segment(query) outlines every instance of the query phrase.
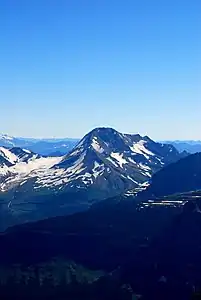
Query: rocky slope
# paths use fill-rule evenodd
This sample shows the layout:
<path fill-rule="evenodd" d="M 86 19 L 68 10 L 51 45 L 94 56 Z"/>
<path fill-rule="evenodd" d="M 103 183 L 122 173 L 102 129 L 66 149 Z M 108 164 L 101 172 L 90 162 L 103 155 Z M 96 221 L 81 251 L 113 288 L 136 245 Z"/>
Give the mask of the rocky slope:
<path fill-rule="evenodd" d="M 156 143 L 149 138 L 138 135 L 134 135 L 122 134 L 111 128 L 96 128 L 84 137 L 72 151 L 63 157 L 41 157 L 18 148 L 14 148 L 10 150 L 5 149 L 11 153 L 7 155 L 8 161 L 13 165 L 0 169 L 2 173 L 0 187 L 0 201 L 1 205 L 0 212 L 3 217 L 1 219 L 0 228 L 5 228 L 10 225 L 20 222 L 32 221 L 58 215 L 71 213 L 88 208 L 93 202 L 121 194 L 130 189 L 142 189 L 150 179 L 152 175 L 165 166 L 180 159 L 187 154 L 185 153 L 180 154 L 173 146 L 164 144 Z"/>
<path fill-rule="evenodd" d="M 91 198 L 98 198 L 93 193 L 93 189 L 101 192 L 100 198 L 105 198 L 114 194 L 118 194 L 130 188 L 138 187 L 150 179 L 152 175 L 168 164 L 176 161 L 187 154 L 184 153 L 180 154 L 173 146 L 156 143 L 147 137 L 142 137 L 139 135 L 130 135 L 122 134 L 110 128 L 97 128 L 85 136 L 75 148 L 70 153 L 63 157 L 50 169 L 45 172 L 36 172 L 22 179 L 28 181 L 29 177 L 34 178 L 34 190 L 46 188 L 52 189 L 67 190 L 87 189 L 89 195 L 91 189 Z M 7 189 L 9 189 L 9 182 L 7 182 Z"/>

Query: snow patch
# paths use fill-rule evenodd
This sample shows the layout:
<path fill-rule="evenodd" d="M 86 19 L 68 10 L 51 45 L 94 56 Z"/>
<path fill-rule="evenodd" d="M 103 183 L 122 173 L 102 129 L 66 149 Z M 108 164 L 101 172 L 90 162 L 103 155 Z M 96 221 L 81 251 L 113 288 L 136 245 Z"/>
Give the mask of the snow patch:
<path fill-rule="evenodd" d="M 146 188 L 151 184 L 147 181 L 141 184 L 139 185 L 143 188 Z"/>
<path fill-rule="evenodd" d="M 23 182 L 23 184 L 29 179 L 27 178 L 31 178 L 39 176 L 39 177 L 46 176 L 47 171 L 51 172 L 49 169 L 56 164 L 60 163 L 61 157 L 49 157 L 45 158 L 43 157 L 27 162 L 29 163 L 23 162 L 19 162 L 12 166 L 8 168 L 8 167 L 3 169 L 3 173 L 1 169 L 0 173 L 6 175 L 7 171 L 8 173 L 9 171 L 10 175 L 1 185 L 0 183 L 0 191 L 4 192 L 5 191 L 11 186 L 19 184 Z"/>
<path fill-rule="evenodd" d="M 81 152 L 81 149 L 77 149 L 75 150 L 68 155 L 70 156 L 75 156 Z"/>
<path fill-rule="evenodd" d="M 26 149 L 22 149 L 23 151 L 29 154 L 33 153 L 31 151 Z"/>
<path fill-rule="evenodd" d="M 141 163 L 139 163 L 140 168 L 146 171 L 150 171 L 152 169 L 150 167 Z"/>
<path fill-rule="evenodd" d="M 137 185 L 138 185 L 140 184 L 131 177 L 129 176 L 126 177 L 129 179 Z"/>
<path fill-rule="evenodd" d="M 27 182 L 27 180 L 23 181 L 20 183 L 20 187 L 21 186 Z"/>
<path fill-rule="evenodd" d="M 137 164 L 132 158 L 128 157 L 128 159 L 131 163 L 136 164 Z"/>
<path fill-rule="evenodd" d="M 156 158 L 163 166 L 165 164 L 160 158 L 156 157 Z"/>
<path fill-rule="evenodd" d="M 5 175 L 9 174 L 9 167 L 5 165 L 1 165 L 3 166 L 0 166 L 0 175 Z"/>
<path fill-rule="evenodd" d="M 27 174 L 34 170 L 44 170 L 50 168 L 56 164 L 60 163 L 61 157 L 43 157 L 41 158 L 29 160 L 29 162 L 28 163 L 24 162 L 20 162 L 15 165 L 11 167 L 10 166 L 10 171 L 14 173 L 23 174 Z"/>
<path fill-rule="evenodd" d="M 99 164 L 96 160 L 94 163 L 94 166 L 92 170 L 92 173 L 95 178 L 95 180 L 98 176 L 102 175 L 105 169 L 104 164 Z"/>
<path fill-rule="evenodd" d="M 123 164 L 124 164 L 128 163 L 126 159 L 123 158 L 123 152 L 122 154 L 113 152 L 111 153 L 111 157 L 115 159 L 121 168 L 123 168 Z"/>
<path fill-rule="evenodd" d="M 94 137 L 92 141 L 92 144 L 91 144 L 94 149 L 95 150 L 100 153 L 103 153 L 104 151 L 104 150 L 99 144 L 96 137 Z"/>
<path fill-rule="evenodd" d="M 138 154 L 145 155 L 143 156 L 147 159 L 149 159 L 149 156 L 155 156 L 155 154 L 147 149 L 145 146 L 145 145 L 147 142 L 143 140 L 140 140 L 139 142 L 132 144 L 134 145 L 130 147 L 131 151 L 133 151 L 133 152 Z"/>
<path fill-rule="evenodd" d="M 0 147 L 0 155 L 2 156 L 11 163 L 13 164 L 17 162 L 18 161 L 18 157 L 10 151 L 7 149 L 3 147 Z"/>
<path fill-rule="evenodd" d="M 115 162 L 111 157 L 107 157 L 106 159 L 111 162 L 114 166 L 118 168 L 119 167 L 117 163 L 116 164 L 116 160 Z"/>

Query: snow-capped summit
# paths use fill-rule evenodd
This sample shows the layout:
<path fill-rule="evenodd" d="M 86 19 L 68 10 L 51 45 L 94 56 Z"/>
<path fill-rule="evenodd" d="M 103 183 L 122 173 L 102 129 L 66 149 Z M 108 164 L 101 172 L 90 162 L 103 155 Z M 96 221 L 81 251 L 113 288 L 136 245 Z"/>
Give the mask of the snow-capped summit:
<path fill-rule="evenodd" d="M 59 158 L 55 158 L 55 164 L 50 165 L 46 168 L 36 168 L 24 176 L 21 180 L 26 180 L 28 185 L 31 179 L 33 189 L 38 191 L 46 189 L 64 191 L 75 191 L 81 189 L 87 191 L 89 198 L 104 198 L 116 195 L 129 189 L 138 188 L 150 179 L 152 175 L 166 165 L 183 157 L 173 146 L 164 144 L 156 143 L 147 137 L 143 137 L 138 134 L 134 135 L 128 134 L 123 134 L 111 128 L 96 128 L 87 134 L 69 154 Z M 28 154 L 24 153 L 24 150 L 17 148 L 11 149 L 12 154 L 21 153 L 18 159 L 23 159 L 27 157 L 30 159 Z M 3 186 L 4 190 L 9 188 L 9 179 Z M 12 188 L 16 180 L 12 180 Z M 19 184 L 19 175 L 16 183 Z"/>
<path fill-rule="evenodd" d="M 180 159 L 185 154 L 180 154 L 173 146 L 154 142 L 150 138 L 141 136 L 138 134 L 133 135 L 121 133 L 111 128 L 96 128 L 90 132 L 77 144 L 72 151 L 62 157 L 43 157 L 27 150 L 16 147 L 9 149 L 1 147 L 0 151 L 0 162 L 4 166 L 0 168 L 0 194 L 6 201 L 6 210 L 9 215 L 15 212 L 14 216 L 23 215 L 24 220 L 33 220 L 40 218 L 71 213 L 85 209 L 90 206 L 93 202 L 121 194 L 129 190 L 137 191 L 147 186 L 153 174 L 160 170 L 165 166 Z M 12 216 L 11 223 L 19 222 L 20 218 L 14 219 Z"/>
<path fill-rule="evenodd" d="M 86 150 L 88 151 L 90 150 L 94 152 L 99 156 L 103 156 L 107 159 L 112 160 L 116 160 L 116 164 L 121 165 L 127 163 L 129 163 L 124 161 L 129 159 L 129 162 L 141 163 L 148 165 L 153 164 L 155 169 L 157 165 L 159 168 L 168 163 L 175 161 L 183 156 L 183 154 L 179 154 L 178 152 L 172 145 L 156 143 L 147 136 L 143 137 L 138 134 L 133 135 L 129 134 L 123 134 L 111 128 L 96 128 L 86 135 L 73 150 L 62 159 L 61 165 L 68 164 L 68 160 L 72 158 Z M 115 165 L 115 162 L 112 163 Z"/>
<path fill-rule="evenodd" d="M 12 141 L 13 139 L 14 138 L 6 134 L 0 134 L 0 139 L 2 139 Z"/>

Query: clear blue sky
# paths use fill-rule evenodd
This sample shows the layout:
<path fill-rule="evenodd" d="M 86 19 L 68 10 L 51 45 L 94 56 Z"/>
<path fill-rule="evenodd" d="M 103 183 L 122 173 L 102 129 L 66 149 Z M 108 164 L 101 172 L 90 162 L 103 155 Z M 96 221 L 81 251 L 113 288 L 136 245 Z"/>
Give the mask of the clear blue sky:
<path fill-rule="evenodd" d="M 81 137 L 95 126 L 110 126 L 124 132 L 147 134 L 155 139 L 201 139 L 201 0 L 195 0 L 7 0 L 0 0 L 0 117 L 0 132 L 21 136 L 46 137 Z"/>

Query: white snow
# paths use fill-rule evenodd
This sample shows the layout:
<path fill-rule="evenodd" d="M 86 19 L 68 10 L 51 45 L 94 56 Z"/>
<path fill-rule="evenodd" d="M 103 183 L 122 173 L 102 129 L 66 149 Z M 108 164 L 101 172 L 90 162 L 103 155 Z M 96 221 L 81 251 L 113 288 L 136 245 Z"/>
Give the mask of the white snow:
<path fill-rule="evenodd" d="M 94 163 L 94 166 L 92 170 L 92 173 L 95 178 L 95 180 L 98 176 L 102 175 L 105 169 L 104 164 L 99 164 L 96 160 Z"/>
<path fill-rule="evenodd" d="M 13 164 L 17 162 L 18 158 L 18 157 L 7 149 L 3 147 L 0 147 L 0 155 L 1 155 L 7 160 L 11 163 Z"/>
<path fill-rule="evenodd" d="M 147 181 L 141 184 L 139 185 L 142 187 L 146 188 L 151 184 Z"/>
<path fill-rule="evenodd" d="M 44 173 L 44 171 L 40 173 L 37 172 L 37 181 L 36 179 L 37 188 L 41 187 L 56 186 L 65 184 L 69 182 L 71 182 L 79 178 L 81 178 L 85 179 L 85 177 L 88 177 L 88 174 L 80 175 L 86 168 L 83 161 L 86 154 L 86 152 L 84 152 L 74 163 L 73 165 L 66 169 L 63 168 L 59 169 L 47 169 Z M 90 176 L 92 176 L 91 173 Z"/>
<path fill-rule="evenodd" d="M 155 154 L 147 149 L 145 146 L 146 145 L 146 141 L 142 140 L 139 141 L 139 142 L 132 144 L 134 145 L 130 147 L 131 151 L 133 151 L 135 153 L 143 155 L 148 159 L 149 159 L 149 156 L 154 156 Z"/>
<path fill-rule="evenodd" d="M 84 185 L 93 184 L 93 178 L 96 178 L 95 179 L 104 172 L 104 164 L 100 164 L 96 161 L 95 160 L 94 165 L 92 171 L 93 172 L 86 172 L 86 167 L 83 163 L 84 153 L 83 157 L 81 157 L 70 167 L 66 169 L 50 169 L 45 172 L 41 172 L 41 176 L 37 171 L 37 179 L 36 184 L 38 185 L 34 188 L 53 186 L 64 185 L 62 184 L 70 183 L 72 187 L 72 185 L 73 181 L 78 180 L 80 180 Z"/>
<path fill-rule="evenodd" d="M 26 153 L 21 157 L 23 158 L 20 158 L 9 150 L 9 149 L 2 147 L 0 147 L 0 155 L 2 156 L 8 161 L 12 164 L 15 164 L 19 162 L 23 162 L 28 156 L 28 154 L 32 154 L 30 153 L 32 152 L 26 149 L 21 149 Z M 34 159 L 38 158 L 38 154 L 34 154 L 30 159 L 31 160 L 36 160 Z"/>
<path fill-rule="evenodd" d="M 95 180 L 106 172 L 111 173 L 111 170 L 102 162 L 98 158 L 104 151 L 103 147 L 100 143 L 97 137 L 93 136 L 90 148 L 92 147 L 97 153 L 97 160 L 90 162 L 90 165 L 86 164 L 89 158 L 85 159 L 88 150 L 84 149 L 84 145 L 85 139 L 81 140 L 77 147 L 68 155 L 61 157 L 40 157 L 36 154 L 31 156 L 28 162 L 22 161 L 28 157 L 31 151 L 24 149 L 25 155 L 20 159 L 14 154 L 4 147 L 0 147 L 0 155 L 2 155 L 14 165 L 10 167 L 4 166 L 0 167 L 0 176 L 5 176 L 4 181 L 0 185 L 0 191 L 5 191 L 17 184 L 24 185 L 32 177 L 34 181 L 34 189 L 42 188 L 46 187 L 51 188 L 58 187 L 58 189 L 66 186 L 64 185 L 75 186 L 78 184 L 80 188 L 84 188 L 90 184 L 93 184 Z M 104 158 L 103 161 L 107 160 L 117 168 L 122 168 L 123 170 L 125 164 L 129 164 L 138 167 L 141 174 L 147 177 L 151 177 L 151 168 L 145 164 L 149 162 L 148 161 L 138 164 L 135 160 L 135 155 L 140 154 L 150 161 L 151 156 L 154 156 L 154 153 L 147 149 L 147 142 L 143 140 L 133 144 L 133 146 L 129 139 L 129 145 L 132 145 L 131 149 L 132 153 L 126 149 L 125 152 L 112 152 L 108 154 L 109 149 L 103 154 Z M 143 187 L 141 184 L 133 179 L 131 174 L 129 177 L 124 174 L 120 175 L 133 181 L 139 187 Z M 68 167 L 56 166 L 61 162 L 66 162 L 66 166 L 71 165 Z"/>
<path fill-rule="evenodd" d="M 131 163 L 136 164 L 136 163 L 132 158 L 128 157 L 128 159 Z"/>
<path fill-rule="evenodd" d="M 127 161 L 127 159 L 126 161 L 123 157 L 123 153 L 121 154 L 116 152 L 112 152 L 111 155 L 111 157 L 115 159 L 121 168 L 123 168 L 123 164 L 129 163 Z"/>
<path fill-rule="evenodd" d="M 164 163 L 160 158 L 156 157 L 157 160 L 163 165 L 164 165 Z"/>
<path fill-rule="evenodd" d="M 9 172 L 9 167 L 5 165 L 1 166 L 0 167 L 0 175 L 7 175 Z"/>
<path fill-rule="evenodd" d="M 153 176 L 147 171 L 144 172 L 142 172 L 143 175 L 149 177 Z"/>
<path fill-rule="evenodd" d="M 128 176 L 126 177 L 135 183 L 135 184 L 139 185 L 139 182 L 135 181 L 132 177 Z"/>
<path fill-rule="evenodd" d="M 69 156 L 74 156 L 80 153 L 81 151 L 81 149 L 77 149 L 72 152 L 71 153 Z"/>
<path fill-rule="evenodd" d="M 91 144 L 94 149 L 95 150 L 100 153 L 103 153 L 104 151 L 104 150 L 99 144 L 96 137 L 94 137 L 92 141 L 92 144 Z"/>
<path fill-rule="evenodd" d="M 21 186 L 27 182 L 27 180 L 23 181 L 20 183 L 20 187 Z"/>
<path fill-rule="evenodd" d="M 119 167 L 117 163 L 116 164 L 116 159 L 115 161 L 110 157 L 105 158 L 112 163 L 114 165 L 116 166 L 114 167 Z"/>
<path fill-rule="evenodd" d="M 11 172 L 21 174 L 27 174 L 34 170 L 39 170 L 43 169 L 44 170 L 50 168 L 54 165 L 59 163 L 61 159 L 61 157 L 44 157 L 33 160 L 30 160 L 28 163 L 24 162 L 20 162 L 9 168 Z"/>
<path fill-rule="evenodd" d="M 31 151 L 26 149 L 22 149 L 23 151 L 29 154 L 31 154 Z"/>
<path fill-rule="evenodd" d="M 28 163 L 24 162 L 19 162 L 14 165 L 10 167 L 4 167 L 2 171 L 0 168 L 0 174 L 5 175 L 6 175 L 9 171 L 10 175 L 4 182 L 0 184 L 0 190 L 2 191 L 6 191 L 8 187 L 19 183 L 24 184 L 27 179 L 32 177 L 36 177 L 38 175 L 45 175 L 45 172 L 49 169 L 56 164 L 58 164 L 62 158 L 60 157 L 44 157 L 33 160 L 30 160 Z"/>
<path fill-rule="evenodd" d="M 94 166 L 92 170 L 94 173 L 95 171 L 95 170 L 101 166 L 97 161 L 94 162 Z"/>
<path fill-rule="evenodd" d="M 147 171 L 151 170 L 152 169 L 148 166 L 141 163 L 139 163 L 140 168 Z"/>
<path fill-rule="evenodd" d="M 84 184 L 93 184 L 93 182 L 92 175 L 90 173 L 86 172 L 83 176 L 82 174 L 82 180 Z"/>
<path fill-rule="evenodd" d="M 4 156 L 8 157 L 12 163 L 18 159 L 13 166 L 9 167 L 5 165 L 0 168 L 0 175 L 3 176 L 9 174 L 9 177 L 4 179 L 3 183 L 0 183 L 0 191 L 4 192 L 16 185 L 22 185 L 26 183 L 29 178 L 35 178 L 35 182 L 34 189 L 46 187 L 52 187 L 65 185 L 67 183 L 71 183 L 78 179 L 85 185 L 92 184 L 94 179 L 96 178 L 104 172 L 104 164 L 99 164 L 98 162 L 94 162 L 94 166 L 91 172 L 86 171 L 86 167 L 84 163 L 84 159 L 87 151 L 81 152 L 78 158 L 70 167 L 66 168 L 57 168 L 57 163 L 58 164 L 65 159 L 62 157 L 38 157 L 38 155 L 34 155 L 28 162 L 20 161 L 17 156 L 11 154 L 9 150 L 2 148 Z M 76 150 L 72 154 L 77 155 Z"/>
<path fill-rule="evenodd" d="M 79 170 L 79 168 L 81 168 L 83 164 L 83 161 L 85 157 L 86 153 L 86 151 L 82 153 L 79 158 L 75 161 L 73 165 L 67 169 L 67 172 L 75 172 L 75 170 Z"/>

